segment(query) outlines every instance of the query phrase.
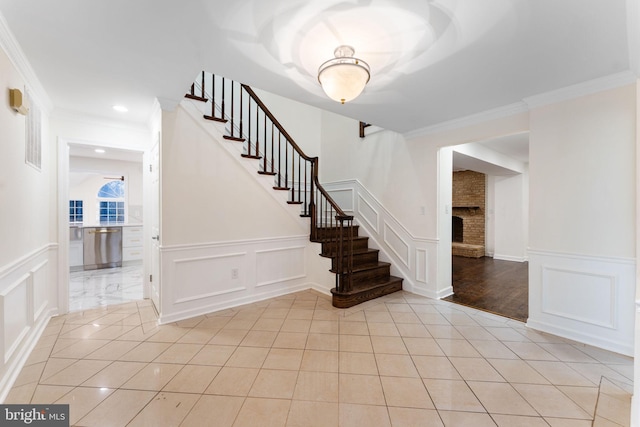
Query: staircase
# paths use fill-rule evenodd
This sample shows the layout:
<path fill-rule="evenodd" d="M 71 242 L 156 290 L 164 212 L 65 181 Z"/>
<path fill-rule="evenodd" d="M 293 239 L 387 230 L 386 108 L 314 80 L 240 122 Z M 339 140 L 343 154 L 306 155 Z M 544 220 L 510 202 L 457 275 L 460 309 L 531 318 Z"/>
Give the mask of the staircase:
<path fill-rule="evenodd" d="M 242 157 L 257 160 L 260 164 L 259 174 L 274 176 L 273 190 L 288 192 L 288 204 L 300 205 L 300 216 L 310 218 L 310 240 L 321 244 L 321 256 L 331 259 L 331 272 L 336 275 L 336 286 L 331 290 L 333 307 L 347 308 L 402 289 L 402 279 L 391 275 L 389 263 L 379 261 L 379 250 L 369 248 L 368 237 L 359 236 L 359 226 L 353 223 L 353 216 L 345 214 L 318 181 L 318 157 L 308 157 L 300 148 L 250 87 L 203 71 L 184 97 L 207 104 L 205 108 L 211 112 L 204 115 L 203 119 L 224 123 L 227 134 L 224 138 L 234 143 L 244 144 Z"/>

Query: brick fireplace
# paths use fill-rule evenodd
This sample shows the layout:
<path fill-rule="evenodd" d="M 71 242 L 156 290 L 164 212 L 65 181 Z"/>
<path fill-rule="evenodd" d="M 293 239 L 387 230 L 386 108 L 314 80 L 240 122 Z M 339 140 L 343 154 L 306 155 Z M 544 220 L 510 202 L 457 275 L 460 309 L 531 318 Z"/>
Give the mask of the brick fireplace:
<path fill-rule="evenodd" d="M 452 255 L 478 258 L 485 255 L 485 209 L 486 177 L 483 173 L 471 171 L 459 171 L 453 173 L 452 222 Z"/>

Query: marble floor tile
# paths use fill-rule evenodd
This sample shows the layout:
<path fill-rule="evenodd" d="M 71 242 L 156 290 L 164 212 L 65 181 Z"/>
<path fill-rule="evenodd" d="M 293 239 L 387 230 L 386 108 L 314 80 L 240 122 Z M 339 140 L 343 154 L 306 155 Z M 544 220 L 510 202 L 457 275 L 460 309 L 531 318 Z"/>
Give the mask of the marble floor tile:
<path fill-rule="evenodd" d="M 93 270 L 70 272 L 69 291 L 69 312 L 91 309 L 97 307 L 124 303 L 130 301 L 143 299 L 143 266 L 140 264 L 131 266 Z"/>

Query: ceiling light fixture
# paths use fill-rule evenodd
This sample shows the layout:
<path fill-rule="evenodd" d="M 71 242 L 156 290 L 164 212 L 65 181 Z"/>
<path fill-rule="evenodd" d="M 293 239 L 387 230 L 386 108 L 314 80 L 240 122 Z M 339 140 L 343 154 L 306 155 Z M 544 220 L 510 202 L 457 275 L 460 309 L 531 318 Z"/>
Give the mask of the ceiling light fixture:
<path fill-rule="evenodd" d="M 353 57 L 355 51 L 353 47 L 345 45 L 341 45 L 335 49 L 334 54 L 335 58 L 325 62 L 319 67 L 318 74 L 318 79 L 326 95 L 330 98 L 343 104 L 354 99 L 360 95 L 364 89 L 370 78 L 370 69 L 368 64 L 360 59 Z"/>
<path fill-rule="evenodd" d="M 125 106 L 119 105 L 115 105 L 112 107 L 115 111 L 119 112 L 124 113 L 128 112 L 128 110 Z"/>
<path fill-rule="evenodd" d="M 100 148 L 96 148 L 94 151 L 97 153 L 102 154 L 106 153 L 105 152 L 105 150 Z"/>

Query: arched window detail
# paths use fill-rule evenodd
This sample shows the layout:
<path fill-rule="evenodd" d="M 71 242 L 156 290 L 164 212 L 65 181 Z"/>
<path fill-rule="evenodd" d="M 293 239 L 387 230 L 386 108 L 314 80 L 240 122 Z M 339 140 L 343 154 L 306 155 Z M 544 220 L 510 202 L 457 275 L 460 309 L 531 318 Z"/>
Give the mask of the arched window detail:
<path fill-rule="evenodd" d="M 125 195 L 124 186 L 124 182 L 120 180 L 116 181 L 111 181 L 103 185 L 98 192 L 98 198 L 105 198 L 124 199 Z"/>
<path fill-rule="evenodd" d="M 125 190 L 123 181 L 110 181 L 102 186 L 98 192 L 97 196 L 99 204 L 99 221 L 101 224 L 106 223 L 125 223 Z"/>

